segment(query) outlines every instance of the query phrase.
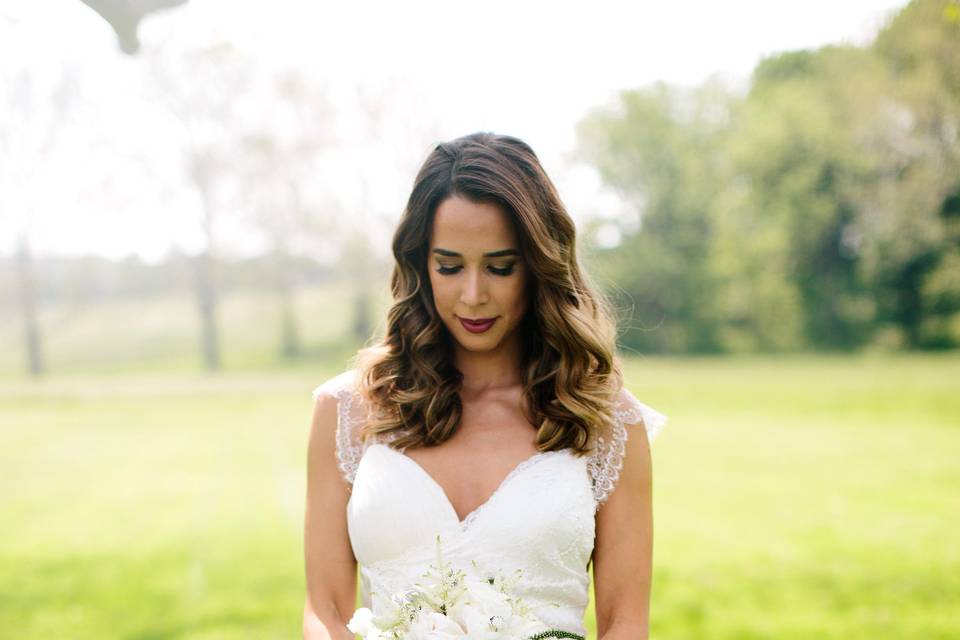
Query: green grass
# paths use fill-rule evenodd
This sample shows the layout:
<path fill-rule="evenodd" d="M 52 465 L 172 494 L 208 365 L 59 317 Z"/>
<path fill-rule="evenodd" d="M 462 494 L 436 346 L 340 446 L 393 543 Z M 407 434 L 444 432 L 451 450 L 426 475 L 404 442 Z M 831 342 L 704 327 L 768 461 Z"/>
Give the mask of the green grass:
<path fill-rule="evenodd" d="M 631 358 L 626 377 L 638 397 L 671 418 L 654 446 L 655 569 L 651 611 L 653 639 L 789 639 L 960 638 L 960 546 L 956 529 L 960 519 L 960 355 L 853 357 L 813 356 L 685 359 Z M 302 524 L 305 452 L 312 388 L 340 369 L 337 364 L 280 371 L 189 374 L 62 375 L 37 383 L 6 377 L 0 383 L 0 637 L 22 639 L 74 638 L 175 639 L 298 638 L 303 599 Z"/>

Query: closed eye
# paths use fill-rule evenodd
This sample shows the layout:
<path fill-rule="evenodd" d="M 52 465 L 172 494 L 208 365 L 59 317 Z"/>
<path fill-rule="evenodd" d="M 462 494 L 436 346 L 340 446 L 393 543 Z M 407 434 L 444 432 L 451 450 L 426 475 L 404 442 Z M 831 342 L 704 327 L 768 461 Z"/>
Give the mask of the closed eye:
<path fill-rule="evenodd" d="M 492 266 L 488 267 L 492 273 L 501 276 L 508 276 L 512 274 L 514 270 L 514 264 L 510 264 L 505 267 L 500 268 Z M 460 266 L 446 267 L 441 265 L 437 268 L 437 272 L 444 275 L 454 274 L 463 268 Z"/>

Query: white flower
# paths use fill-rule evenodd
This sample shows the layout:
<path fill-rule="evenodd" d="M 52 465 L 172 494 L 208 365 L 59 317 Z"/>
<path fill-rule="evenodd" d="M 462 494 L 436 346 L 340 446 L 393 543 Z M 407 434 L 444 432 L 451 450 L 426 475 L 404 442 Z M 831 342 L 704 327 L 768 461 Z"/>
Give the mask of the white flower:
<path fill-rule="evenodd" d="M 504 590 L 502 584 L 496 579 L 493 584 L 486 580 L 467 578 L 467 595 L 451 610 L 450 615 L 464 626 L 471 640 L 501 640 L 524 639 L 549 629 L 533 615 L 528 614 L 520 601 Z"/>
<path fill-rule="evenodd" d="M 420 601 L 420 593 L 414 590 L 408 590 L 386 597 L 375 591 L 371 593 L 372 608 L 376 613 L 373 618 L 373 624 L 378 628 L 384 630 L 390 629 L 402 624 L 409 619 L 412 614 L 417 608 Z"/>
<path fill-rule="evenodd" d="M 503 626 L 503 620 L 512 617 L 512 610 L 507 596 L 485 581 L 470 578 L 466 579 L 467 591 L 450 609 L 449 614 L 464 626 L 472 639 L 483 640 L 490 638 L 494 639 L 502 636 L 497 635 L 499 627 Z"/>
<path fill-rule="evenodd" d="M 435 611 L 424 611 L 413 621 L 407 634 L 403 635 L 404 640 L 472 640 L 472 636 L 468 635 L 462 627 L 450 617 Z"/>
<path fill-rule="evenodd" d="M 523 640 L 551 629 L 534 615 L 527 604 L 517 596 L 517 584 L 523 575 L 519 568 L 508 578 L 501 573 L 485 579 L 474 561 L 474 572 L 468 573 L 443 560 L 438 536 L 437 541 L 437 560 L 412 588 L 396 592 L 387 597 L 376 591 L 372 591 L 373 609 L 361 608 L 355 612 L 347 626 L 349 630 L 367 640 Z"/>
<path fill-rule="evenodd" d="M 359 608 L 354 613 L 347 625 L 348 629 L 355 634 L 361 635 L 364 640 L 387 640 L 388 636 L 375 625 L 373 621 L 373 612 L 368 608 Z"/>

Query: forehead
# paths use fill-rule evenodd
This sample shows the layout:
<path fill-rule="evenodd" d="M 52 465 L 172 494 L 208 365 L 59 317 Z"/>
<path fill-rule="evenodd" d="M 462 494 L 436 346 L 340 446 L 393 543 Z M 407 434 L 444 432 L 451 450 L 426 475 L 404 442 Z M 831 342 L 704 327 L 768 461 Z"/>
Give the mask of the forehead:
<path fill-rule="evenodd" d="M 430 237 L 430 249 L 437 247 L 458 252 L 467 257 L 478 257 L 486 252 L 509 248 L 517 249 L 515 232 L 509 216 L 502 207 L 494 203 L 476 203 L 459 196 L 451 196 L 440 203 L 434 216 Z"/>

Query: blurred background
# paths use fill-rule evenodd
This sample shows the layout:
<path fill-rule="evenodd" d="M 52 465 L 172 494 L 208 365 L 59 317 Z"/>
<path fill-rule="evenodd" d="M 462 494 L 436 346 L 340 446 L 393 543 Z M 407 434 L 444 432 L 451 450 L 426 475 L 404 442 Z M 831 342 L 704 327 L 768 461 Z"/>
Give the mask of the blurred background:
<path fill-rule="evenodd" d="M 303 600 L 302 522 L 311 390 L 347 367 L 356 349 L 382 333 L 389 297 L 390 241 L 418 167 L 434 144 L 482 129 L 518 136 L 534 147 L 578 226 L 580 260 L 617 306 L 628 385 L 640 399 L 671 417 L 654 447 L 656 528 L 651 638 L 960 638 L 960 351 L 960 0 L 679 3 L 319 3 L 206 0 L 42 0 L 0 5 L 0 525 L 0 636 L 12 638 L 299 638 Z"/>

